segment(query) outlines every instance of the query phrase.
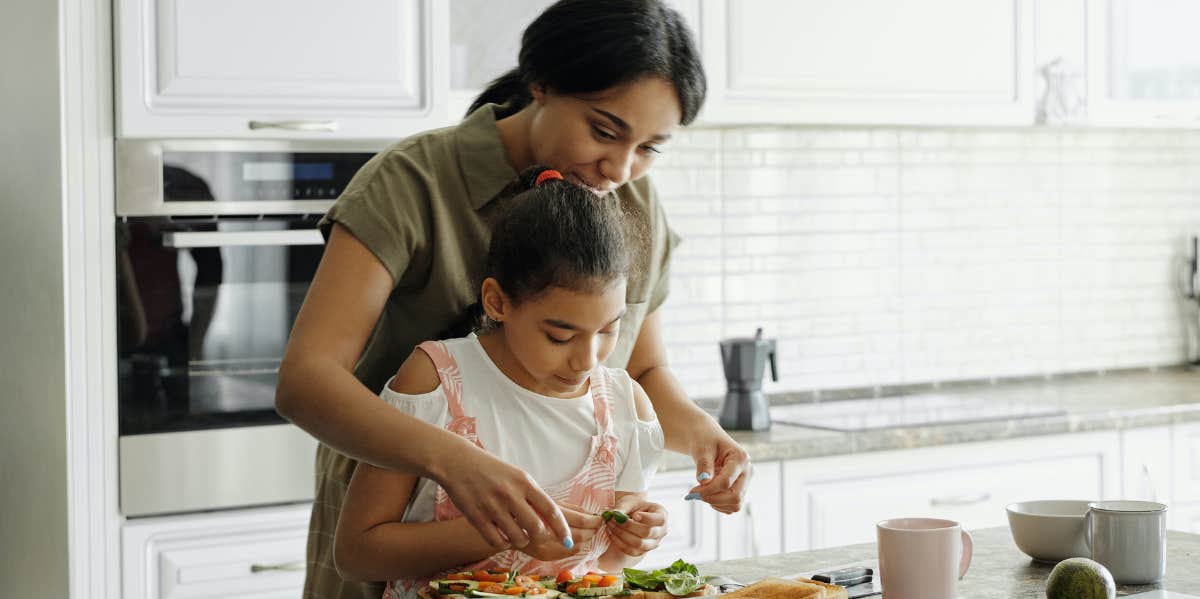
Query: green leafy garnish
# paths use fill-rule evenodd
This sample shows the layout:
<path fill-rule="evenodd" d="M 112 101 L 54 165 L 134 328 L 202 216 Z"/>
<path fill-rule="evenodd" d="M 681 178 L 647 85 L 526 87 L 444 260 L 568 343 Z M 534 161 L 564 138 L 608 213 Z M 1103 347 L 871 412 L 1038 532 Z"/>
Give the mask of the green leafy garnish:
<path fill-rule="evenodd" d="M 629 520 L 629 516 L 622 511 L 613 509 L 615 510 L 606 510 L 601 515 L 603 521 L 613 520 L 618 524 L 623 524 Z"/>
<path fill-rule="evenodd" d="M 695 565 L 686 562 L 682 560 L 678 560 L 669 567 L 649 572 L 631 568 L 625 568 L 624 573 L 626 580 L 632 588 L 652 591 L 665 590 L 674 595 L 681 596 L 689 594 L 704 586 L 704 581 Z"/>

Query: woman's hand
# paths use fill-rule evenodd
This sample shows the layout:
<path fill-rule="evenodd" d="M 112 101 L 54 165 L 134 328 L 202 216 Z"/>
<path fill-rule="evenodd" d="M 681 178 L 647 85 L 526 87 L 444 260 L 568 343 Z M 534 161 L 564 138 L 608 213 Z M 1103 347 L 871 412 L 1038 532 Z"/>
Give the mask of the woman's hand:
<path fill-rule="evenodd" d="M 577 553 L 581 545 L 591 540 L 599 531 L 604 522 L 599 516 L 585 512 L 577 506 L 566 504 L 560 504 L 560 508 L 570 528 L 574 544 L 571 548 L 565 547 L 561 540 L 548 532 L 534 537 L 530 543 L 518 550 L 540 561 L 554 561 L 563 559 Z"/>
<path fill-rule="evenodd" d="M 633 557 L 639 557 L 658 547 L 667 532 L 667 511 L 663 505 L 647 501 L 640 495 L 628 495 L 619 499 L 614 509 L 620 510 L 628 515 L 629 519 L 619 525 L 614 518 L 605 523 L 611 540 L 612 546 L 626 555 Z"/>
<path fill-rule="evenodd" d="M 571 549 L 579 540 L 572 538 L 572 532 L 562 510 L 527 473 L 478 448 L 472 447 L 458 453 L 439 470 L 435 479 L 446 491 L 455 505 L 490 545 L 498 550 L 508 548 L 521 549 L 533 541 L 553 541 L 565 549 Z"/>
<path fill-rule="evenodd" d="M 712 424 L 695 431 L 691 444 L 691 454 L 696 464 L 697 479 L 700 483 L 691 489 L 685 499 L 692 500 L 699 499 L 708 503 L 717 511 L 728 514 L 740 511 L 749 480 L 754 473 L 749 454 L 710 418 Z"/>

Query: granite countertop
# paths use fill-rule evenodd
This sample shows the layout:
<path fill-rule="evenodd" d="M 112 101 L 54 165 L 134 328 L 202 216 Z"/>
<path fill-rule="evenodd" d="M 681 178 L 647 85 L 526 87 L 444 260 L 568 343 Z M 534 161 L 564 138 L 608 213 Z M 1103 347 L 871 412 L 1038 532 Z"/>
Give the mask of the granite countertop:
<path fill-rule="evenodd" d="M 1012 541 L 1007 528 L 1002 527 L 970 531 L 974 541 L 974 552 L 971 567 L 960 583 L 959 597 L 973 599 L 1044 599 L 1044 584 L 1053 566 L 1034 562 L 1018 550 Z M 820 571 L 829 567 L 876 558 L 876 547 L 873 543 L 702 564 L 702 574 L 723 575 L 746 584 L 770 576 L 782 576 L 802 572 Z M 1118 587 L 1118 597 L 1156 589 L 1200 595 L 1200 535 L 1169 530 L 1167 544 L 1167 573 L 1163 582 L 1156 585 L 1122 585 Z"/>
<path fill-rule="evenodd" d="M 925 392 L 995 401 L 1055 406 L 1064 410 L 1061 414 L 970 423 L 947 424 L 850 432 L 838 432 L 773 423 L 770 431 L 731 431 L 732 436 L 758 461 L 806 458 L 853 453 L 996 440 L 1029 436 L 1142 427 L 1200 420 L 1200 371 L 1184 368 L 1096 373 L 993 383 L 952 384 L 906 388 L 903 393 L 913 394 Z M 665 471 L 693 467 L 688 456 L 667 453 L 661 466 Z M 812 400 L 811 393 L 771 395 L 772 405 Z M 710 400 L 697 402 L 711 410 L 715 409 Z"/>

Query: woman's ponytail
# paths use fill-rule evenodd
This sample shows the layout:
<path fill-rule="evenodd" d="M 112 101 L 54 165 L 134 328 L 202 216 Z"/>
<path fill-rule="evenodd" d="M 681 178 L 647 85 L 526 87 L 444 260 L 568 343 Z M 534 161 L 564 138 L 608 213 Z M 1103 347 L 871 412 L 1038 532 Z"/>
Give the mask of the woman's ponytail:
<path fill-rule="evenodd" d="M 467 111 L 467 116 L 486 104 L 504 104 L 515 100 L 514 104 L 518 108 L 522 107 L 531 101 L 528 85 L 524 80 L 519 67 L 511 70 L 489 83 L 485 89 L 473 102 Z"/>

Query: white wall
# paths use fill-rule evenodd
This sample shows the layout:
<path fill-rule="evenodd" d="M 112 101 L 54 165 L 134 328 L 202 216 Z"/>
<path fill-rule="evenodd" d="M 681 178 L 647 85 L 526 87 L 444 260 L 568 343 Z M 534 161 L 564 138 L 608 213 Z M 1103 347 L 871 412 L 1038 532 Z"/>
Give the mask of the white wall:
<path fill-rule="evenodd" d="M 724 392 L 716 342 L 723 336 L 751 335 L 757 325 L 779 341 L 780 382 L 766 387 L 775 391 L 861 387 L 1176 364 L 1188 359 L 1183 327 L 1197 318 L 1182 299 L 1178 277 L 1188 234 L 1200 232 L 1200 132 L 1060 129 L 781 128 L 690 129 L 673 142 L 653 172 L 673 227 L 686 239 L 673 263 L 672 292 L 664 313 L 672 362 L 688 390 L 697 397 Z"/>
<path fill-rule="evenodd" d="M 63 226 L 60 128 L 59 3 L 42 0 L 5 0 L 0 9 L 0 140 L 0 216 L 4 223 L 0 243 L 0 360 L 0 565 L 0 593 L 7 597 L 63 597 L 68 595 L 68 526 L 67 453 L 63 243 Z"/>

